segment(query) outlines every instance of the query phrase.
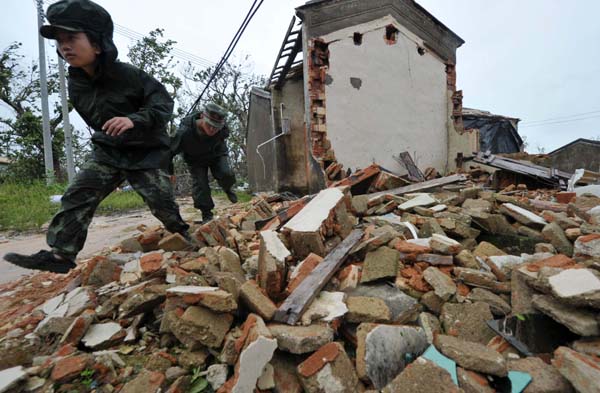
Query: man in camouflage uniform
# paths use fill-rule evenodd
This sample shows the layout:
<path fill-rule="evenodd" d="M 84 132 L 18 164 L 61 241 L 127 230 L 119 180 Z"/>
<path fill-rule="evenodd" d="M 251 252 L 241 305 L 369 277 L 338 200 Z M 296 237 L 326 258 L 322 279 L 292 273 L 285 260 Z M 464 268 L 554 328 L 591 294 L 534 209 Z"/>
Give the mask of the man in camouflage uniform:
<path fill-rule="evenodd" d="M 94 2 L 87 0 L 61 0 L 48 7 L 47 17 L 51 24 L 42 27 L 39 32 L 44 38 L 56 39 L 58 52 L 70 65 L 68 83 L 70 100 L 77 111 L 94 132 L 92 136 L 93 156 L 83 167 L 62 197 L 60 210 L 52 220 L 47 233 L 47 241 L 52 251 L 43 250 L 33 255 L 7 254 L 3 258 L 20 267 L 63 273 L 74 267 L 77 253 L 83 248 L 87 235 L 87 229 L 100 202 L 125 180 L 140 194 L 152 212 L 170 232 L 179 233 L 189 239 L 188 226 L 181 218 L 166 168 L 171 159 L 170 140 L 165 128 L 172 115 L 173 101 L 162 84 L 142 70 L 117 60 L 117 50 L 112 40 L 113 24 L 109 13 Z"/>
<path fill-rule="evenodd" d="M 226 111 L 220 106 L 214 103 L 208 103 L 201 112 L 194 113 L 182 120 L 173 142 L 174 154 L 182 153 L 192 178 L 192 195 L 194 202 L 194 206 L 202 212 L 203 223 L 213 219 L 214 203 L 212 199 L 208 175 L 209 170 L 232 203 L 236 203 L 238 199 L 232 188 L 235 183 L 235 176 L 228 162 L 228 151 L 226 140 L 230 133 L 225 123 Z"/>

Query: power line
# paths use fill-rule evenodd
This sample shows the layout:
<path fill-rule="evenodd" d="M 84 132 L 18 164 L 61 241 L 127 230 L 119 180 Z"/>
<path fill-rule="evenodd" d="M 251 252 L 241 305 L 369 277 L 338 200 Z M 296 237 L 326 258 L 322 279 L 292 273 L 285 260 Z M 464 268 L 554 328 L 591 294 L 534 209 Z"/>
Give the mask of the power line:
<path fill-rule="evenodd" d="M 521 128 L 525 128 L 538 127 L 550 125 L 568 123 L 573 122 L 590 119 L 596 118 L 600 118 L 600 113 L 599 115 L 583 117 L 579 118 L 563 120 L 556 121 L 543 123 L 535 124 L 531 124 L 533 125 L 527 124 L 519 127 Z"/>
<path fill-rule="evenodd" d="M 591 114 L 600 113 L 600 110 L 595 110 L 593 111 L 587 112 L 562 116 L 540 120 L 528 121 L 522 123 L 522 124 L 526 124 L 528 125 L 536 123 L 544 123 L 549 121 L 562 120 L 566 120 L 571 118 L 578 117 Z"/>
<path fill-rule="evenodd" d="M 198 104 L 212 82 L 223 66 L 228 60 L 231 55 L 249 23 L 265 0 L 261 0 L 255 8 L 255 6 L 258 0 L 254 0 L 247 14 L 239 28 L 219 62 L 215 67 L 204 88 L 198 97 L 188 111 L 186 116 L 190 114 Z"/>

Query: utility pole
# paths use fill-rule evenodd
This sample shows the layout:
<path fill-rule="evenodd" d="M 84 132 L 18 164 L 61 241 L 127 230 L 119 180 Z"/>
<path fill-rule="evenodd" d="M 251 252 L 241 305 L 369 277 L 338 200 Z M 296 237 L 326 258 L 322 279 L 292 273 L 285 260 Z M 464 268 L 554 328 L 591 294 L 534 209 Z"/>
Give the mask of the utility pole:
<path fill-rule="evenodd" d="M 65 145 L 67 166 L 68 180 L 70 184 L 75 176 L 72 145 L 72 130 L 69 118 L 69 111 L 66 88 L 65 67 L 64 61 L 59 54 L 58 59 L 60 86 L 61 103 L 62 109 L 63 127 L 65 138 Z"/>
<path fill-rule="evenodd" d="M 46 180 L 47 184 L 52 184 L 54 181 L 53 159 L 52 152 L 52 144 L 50 131 L 48 97 L 45 51 L 45 47 L 44 38 L 39 34 L 39 30 L 44 22 L 43 4 L 42 0 L 37 0 L 38 34 L 39 56 L 40 79 L 41 91 L 42 116 L 43 132 L 44 156 L 46 175 Z"/>

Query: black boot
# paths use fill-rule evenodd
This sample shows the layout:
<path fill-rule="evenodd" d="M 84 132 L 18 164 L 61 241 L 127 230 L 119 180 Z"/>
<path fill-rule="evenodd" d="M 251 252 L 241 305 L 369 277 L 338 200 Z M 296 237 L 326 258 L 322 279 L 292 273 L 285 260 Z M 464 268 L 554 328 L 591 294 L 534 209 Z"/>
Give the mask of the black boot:
<path fill-rule="evenodd" d="M 22 268 L 39 270 L 57 273 L 67 273 L 72 269 L 76 267 L 76 264 L 71 260 L 66 258 L 58 257 L 51 251 L 42 250 L 37 253 L 30 255 L 26 255 L 14 253 L 9 253 L 4 255 L 4 259 L 9 262 Z"/>
<path fill-rule="evenodd" d="M 236 203 L 238 202 L 238 198 L 234 191 L 230 189 L 226 190 L 225 191 L 225 192 L 228 198 L 231 203 Z"/>
<path fill-rule="evenodd" d="M 203 211 L 202 214 L 202 224 L 208 223 L 208 222 L 212 220 L 214 216 L 213 215 L 212 211 Z"/>

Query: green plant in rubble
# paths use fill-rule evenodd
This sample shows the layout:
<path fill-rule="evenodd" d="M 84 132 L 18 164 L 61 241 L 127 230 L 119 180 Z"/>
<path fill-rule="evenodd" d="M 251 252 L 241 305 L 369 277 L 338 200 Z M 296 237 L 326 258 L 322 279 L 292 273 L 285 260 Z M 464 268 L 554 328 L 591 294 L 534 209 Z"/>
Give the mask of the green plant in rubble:
<path fill-rule="evenodd" d="M 92 384 L 94 381 L 93 377 L 95 373 L 95 370 L 89 368 L 84 370 L 80 373 L 81 381 L 82 384 L 89 388 Z"/>
<path fill-rule="evenodd" d="M 203 374 L 200 368 L 196 366 L 193 370 L 193 371 L 190 389 L 187 393 L 197 393 L 204 392 L 205 390 L 208 386 L 208 382 L 204 377 L 203 379 Z"/>

